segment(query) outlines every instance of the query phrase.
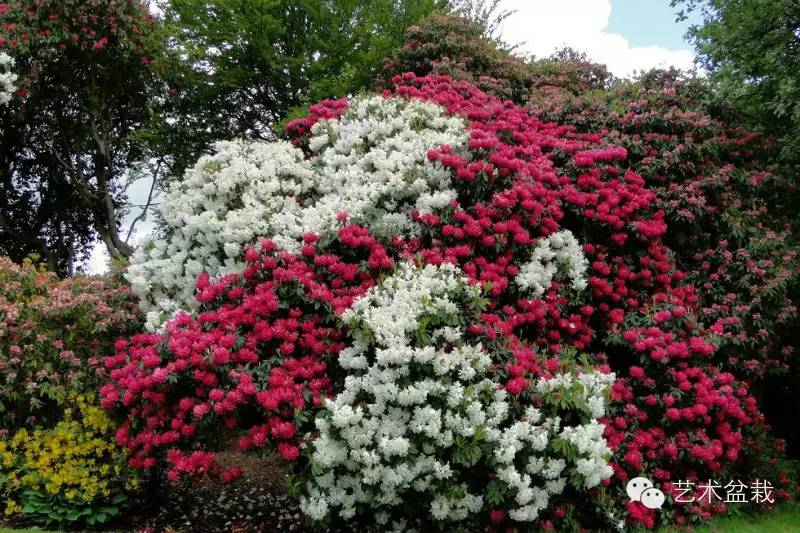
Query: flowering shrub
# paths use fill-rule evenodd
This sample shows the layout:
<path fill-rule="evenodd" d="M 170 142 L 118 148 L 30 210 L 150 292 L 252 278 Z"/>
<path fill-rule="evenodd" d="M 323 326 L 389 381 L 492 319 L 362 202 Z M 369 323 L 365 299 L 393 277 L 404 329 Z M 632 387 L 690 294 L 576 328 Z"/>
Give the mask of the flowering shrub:
<path fill-rule="evenodd" d="M 592 63 L 568 49 L 552 57 L 527 63 L 499 50 L 469 31 L 469 23 L 456 18 L 431 16 L 407 33 L 407 43 L 386 67 L 389 74 L 410 70 L 416 73 L 440 72 L 476 83 L 485 92 L 529 106 L 542 120 L 573 126 L 578 133 L 599 134 L 602 145 L 625 147 L 627 155 L 618 172 L 630 167 L 646 180 L 671 230 L 664 238 L 696 289 L 707 323 L 734 314 L 737 318 L 725 319 L 726 329 L 718 358 L 728 368 L 757 381 L 768 375 L 787 371 L 797 339 L 798 244 L 787 224 L 794 210 L 790 199 L 796 197 L 796 185 L 784 182 L 773 170 L 769 140 L 736 127 L 725 109 L 708 109 L 704 104 L 709 90 L 702 80 L 689 78 L 676 71 L 652 71 L 634 81 L 612 80 L 603 66 Z M 793 398 L 782 397 L 771 400 L 780 405 L 796 403 Z M 767 394 L 791 387 L 765 386 Z M 509 92 L 505 86 L 510 82 L 525 88 Z"/>
<path fill-rule="evenodd" d="M 377 236 L 410 235 L 418 232 L 410 216 L 412 210 L 426 212 L 448 204 L 455 196 L 449 185 L 450 175 L 425 157 L 430 146 L 443 145 L 462 150 L 466 141 L 463 120 L 446 116 L 441 108 L 429 104 L 373 97 L 360 99 L 348 106 L 331 103 L 340 120 L 323 120 L 310 127 L 314 135 L 308 146 L 311 158 L 288 143 L 242 142 L 219 143 L 216 155 L 204 157 L 181 181 L 172 186 L 159 210 L 163 219 L 162 237 L 142 246 L 132 260 L 126 276 L 143 303 L 149 329 L 154 329 L 179 308 L 194 309 L 193 280 L 203 271 L 213 276 L 242 269 L 242 246 L 268 234 L 285 249 L 298 250 L 304 233 L 323 235 L 340 226 L 343 218 L 366 223 Z"/>
<path fill-rule="evenodd" d="M 376 265 L 375 273 L 392 266 L 384 249 L 356 225 L 341 229 L 336 243 L 342 248 L 342 254 L 315 254 L 314 237 L 309 235 L 306 253 L 315 259 L 311 262 L 277 250 L 273 241 L 261 241 L 260 250 L 250 248 L 245 254 L 248 264 L 242 274 L 230 274 L 213 283 L 206 274 L 197 279 L 198 299 L 203 304 L 197 319 L 183 313 L 167 324 L 164 333 L 142 334 L 117 343 L 117 355 L 105 359 L 112 381 L 101 389 L 105 408 L 122 408 L 130 415 L 117 434 L 118 441 L 130 449 L 132 466 L 152 469 L 164 457 L 170 462 L 170 478 L 219 473 L 213 454 L 197 451 L 185 453 L 198 438 L 214 443 L 245 430 L 239 442 L 242 449 L 260 449 L 271 443 L 288 461 L 298 458 L 300 441 L 313 427 L 313 410 L 321 406 L 323 396 L 330 395 L 334 373 L 330 367 L 343 347 L 341 330 L 332 315 L 349 307 L 354 299 L 375 282 L 371 274 L 358 271 L 362 260 Z"/>
<path fill-rule="evenodd" d="M 19 430 L 10 438 L 0 439 L 0 494 L 5 500 L 5 515 L 23 514 L 35 523 L 62 526 L 85 524 L 91 526 L 101 524 L 119 515 L 127 499 L 126 492 L 139 485 L 135 474 L 126 467 L 124 451 L 112 443 L 114 425 L 103 410 L 97 405 L 94 395 L 70 394 L 64 402 L 74 407 L 65 408 L 64 417 L 51 429 Z"/>
<path fill-rule="evenodd" d="M 533 93 L 529 102 L 543 118 L 573 125 L 580 131 L 601 131 L 604 143 L 620 144 L 627 149 L 629 163 L 649 184 L 671 230 L 665 237 L 675 254 L 677 264 L 684 269 L 696 288 L 705 323 L 711 324 L 719 318 L 726 329 L 719 361 L 752 379 L 785 369 L 793 349 L 792 332 L 798 312 L 793 298 L 799 283 L 797 243 L 780 208 L 791 193 L 759 155 L 767 152 L 766 140 L 731 126 L 708 113 L 699 104 L 705 88 L 696 81 L 683 79 L 677 72 L 651 72 L 635 84 L 620 83 L 603 93 Z"/>
<path fill-rule="evenodd" d="M 58 279 L 54 274 L 42 271 L 29 262 L 20 266 L 0 256 L 0 495 L 6 502 L 5 515 L 21 514 L 31 521 L 43 524 L 98 524 L 118 516 L 133 477 L 126 464 L 124 451 L 113 443 L 115 425 L 96 403 L 97 397 L 82 392 L 95 389 L 105 373 L 101 357 L 111 350 L 116 337 L 130 334 L 141 327 L 132 292 L 117 279 L 83 278 Z"/>
<path fill-rule="evenodd" d="M 104 373 L 103 356 L 111 351 L 116 337 L 128 335 L 140 328 L 135 300 L 130 290 L 116 279 L 82 278 L 58 279 L 54 274 L 41 271 L 30 263 L 18 265 L 0 256 L 0 431 L 14 431 L 25 426 L 49 426 L 61 419 L 63 402 L 69 392 L 91 390 L 96 387 Z"/>
<path fill-rule="evenodd" d="M 407 519 L 430 501 L 432 520 L 476 520 L 505 528 L 524 521 L 542 529 L 617 526 L 621 517 L 630 525 L 656 526 L 656 514 L 638 505 L 626 506 L 625 480 L 645 473 L 664 483 L 685 476 L 698 479 L 747 475 L 753 465 L 747 451 L 766 431 L 755 398 L 741 376 L 717 368 L 736 317 L 720 307 L 709 315 L 700 304 L 700 289 L 690 282 L 669 245 L 671 219 L 659 191 L 626 165 L 627 148 L 609 145 L 605 136 L 543 120 L 526 109 L 444 76 L 397 75 L 383 97 L 315 105 L 310 116 L 288 125 L 293 144 L 308 158 L 296 158 L 315 175 L 286 215 L 270 215 L 262 242 L 242 248 L 244 263 L 236 273 L 202 273 L 194 284 L 196 314 L 179 314 L 158 333 L 138 335 L 117 345 L 117 353 L 105 360 L 112 381 L 102 388 L 103 405 L 127 417 L 117 437 L 132 453 L 131 465 L 148 468 L 166 465 L 172 478 L 220 473 L 212 452 L 227 437 L 239 436 L 241 448 L 275 449 L 293 464 L 312 517 L 322 519 L 362 514 L 386 522 Z M 676 523 L 722 510 L 677 505 L 661 516 Z M 407 162 L 386 168 L 372 160 L 372 150 L 383 142 L 411 153 L 410 159 L 385 149 L 381 157 Z M 575 352 L 590 352 L 583 362 L 600 370 L 564 375 L 564 362 Z M 611 371 L 621 377 L 612 385 L 612 402 L 604 408 L 599 399 Z M 480 289 L 486 300 L 480 310 L 470 307 L 477 289 L 455 282 L 459 276 Z M 451 392 L 463 388 L 472 405 L 448 404 Z M 609 480 L 604 455 L 606 441 L 611 452 Z M 406 119 L 409 108 L 425 120 Z M 765 449 L 761 465 L 774 465 Z M 439 410 L 440 426 L 426 407 Z M 543 475 L 552 458 L 553 478 Z M 561 485 L 561 471 L 574 473 Z M 541 457 L 541 469 L 527 460 Z M 290 217 L 297 225 L 277 223 Z"/>
<path fill-rule="evenodd" d="M 0 105 L 7 104 L 11 99 L 16 89 L 15 85 L 18 76 L 10 70 L 14 65 L 14 59 L 4 52 L 0 52 Z"/>
<path fill-rule="evenodd" d="M 316 423 L 320 435 L 311 441 L 312 481 L 301 508 L 313 519 L 320 520 L 335 511 L 344 519 L 354 516 L 359 505 L 369 505 L 382 525 L 395 518 L 394 529 L 407 530 L 405 506 L 425 507 L 435 523 L 473 521 L 488 503 L 508 509 L 510 518 L 522 522 L 534 521 L 548 506 L 550 497 L 561 494 L 568 481 L 582 489 L 594 487 L 613 473 L 606 461 L 610 454 L 597 418 L 604 414 L 606 389 L 615 377 L 602 373 L 562 374 L 540 378 L 532 395 L 542 408 L 516 403 L 490 368 L 504 359 L 478 343 L 465 342 L 467 323 L 481 311 L 480 290 L 467 282 L 453 265 L 427 266 L 421 269 L 405 264 L 379 286 L 369 290 L 342 317 L 353 333 L 353 344 L 340 353 L 339 363 L 348 372 L 342 391 L 329 401 Z M 427 522 L 417 517 L 415 525 Z"/>
<path fill-rule="evenodd" d="M 447 75 L 455 79 L 468 81 L 485 92 L 518 102 L 525 98 L 536 78 L 525 63 L 504 50 L 502 44 L 488 41 L 482 26 L 459 16 L 436 14 L 431 14 L 406 30 L 405 43 L 385 62 L 382 83 L 388 83 L 395 75 L 411 72 L 424 76 L 431 73 Z"/>
<path fill-rule="evenodd" d="M 550 288 L 559 269 L 565 270 L 573 288 L 580 291 L 587 287 L 586 275 L 588 264 L 580 245 L 572 234 L 567 230 L 563 230 L 538 241 L 532 255 L 531 260 L 520 267 L 520 271 L 515 280 L 518 286 L 524 291 L 529 291 L 535 297 L 540 297 Z"/>

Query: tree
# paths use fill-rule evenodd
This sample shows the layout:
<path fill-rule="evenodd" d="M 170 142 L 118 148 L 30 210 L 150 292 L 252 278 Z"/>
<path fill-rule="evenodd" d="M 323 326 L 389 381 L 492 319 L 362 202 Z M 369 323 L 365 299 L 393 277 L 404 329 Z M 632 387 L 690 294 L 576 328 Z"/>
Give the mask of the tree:
<path fill-rule="evenodd" d="M 161 5 L 173 52 L 184 59 L 183 70 L 175 80 L 178 102 L 166 134 L 172 139 L 171 146 L 176 152 L 171 172 L 178 173 L 193 163 L 212 141 L 239 138 L 274 139 L 274 126 L 290 114 L 292 110 L 321 99 L 351 95 L 371 87 L 387 56 L 401 44 L 406 29 L 423 16 L 448 4 L 438 0 L 304 0 L 298 1 L 278 0 L 171 0 Z"/>
<path fill-rule="evenodd" d="M 0 243 L 17 260 L 31 251 L 40 252 L 51 269 L 70 273 L 76 260 L 86 256 L 95 233 L 114 258 L 130 256 L 133 249 L 120 234 L 120 220 L 124 212 L 123 178 L 130 162 L 149 158 L 146 145 L 135 136 L 149 121 L 154 98 L 160 84 L 153 68 L 152 41 L 154 20 L 143 3 L 133 0 L 17 0 L 0 6 L 4 22 L 0 30 L 0 48 L 14 58 L 20 87 L 3 113 L 0 152 L 0 187 L 3 196 L 0 205 Z"/>
<path fill-rule="evenodd" d="M 499 40 L 498 34 L 500 27 L 505 20 L 514 14 L 516 10 L 505 9 L 501 5 L 503 0 L 450 0 L 450 6 L 453 11 L 473 23 L 482 26 L 484 31 L 484 36 L 489 40 Z"/>
<path fill-rule="evenodd" d="M 734 102 L 745 121 L 780 138 L 781 159 L 792 166 L 792 173 L 800 167 L 800 4 L 795 0 L 672 0 L 672 6 L 680 6 L 679 18 L 686 18 L 689 12 L 701 12 L 703 23 L 692 26 L 687 35 L 694 42 L 700 62 L 711 75 L 711 79 L 716 83 L 720 99 Z"/>

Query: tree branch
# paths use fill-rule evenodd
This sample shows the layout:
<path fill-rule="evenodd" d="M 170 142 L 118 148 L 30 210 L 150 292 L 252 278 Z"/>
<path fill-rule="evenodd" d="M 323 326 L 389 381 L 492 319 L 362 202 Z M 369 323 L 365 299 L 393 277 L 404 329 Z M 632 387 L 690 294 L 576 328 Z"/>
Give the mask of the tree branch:
<path fill-rule="evenodd" d="M 141 212 L 131 223 L 126 236 L 125 241 L 126 245 L 128 243 L 136 224 L 146 217 L 149 207 L 151 206 L 154 193 L 159 174 L 164 160 L 163 156 L 158 161 L 156 168 L 153 175 L 153 179 L 150 187 L 146 203 L 145 203 Z"/>

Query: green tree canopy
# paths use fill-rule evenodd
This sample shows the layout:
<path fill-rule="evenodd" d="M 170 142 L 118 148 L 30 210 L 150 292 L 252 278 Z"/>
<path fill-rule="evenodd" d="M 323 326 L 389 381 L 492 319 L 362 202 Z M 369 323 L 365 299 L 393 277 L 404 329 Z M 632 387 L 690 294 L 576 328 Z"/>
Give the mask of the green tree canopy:
<path fill-rule="evenodd" d="M 690 11 L 701 12 L 704 22 L 691 28 L 688 35 L 694 41 L 700 61 L 718 87 L 720 98 L 734 104 L 741 112 L 744 120 L 780 138 L 782 160 L 793 166 L 793 173 L 800 167 L 800 3 L 796 0 L 673 0 L 671 5 L 680 7 L 679 17 L 686 17 Z"/>
<path fill-rule="evenodd" d="M 171 144 L 176 153 L 173 171 L 178 172 L 190 164 L 212 141 L 240 137 L 269 139 L 275 136 L 274 126 L 294 109 L 326 98 L 346 96 L 371 87 L 386 58 L 401 44 L 407 28 L 435 9 L 447 9 L 448 3 L 438 0 L 172 0 L 162 5 L 165 25 L 175 52 L 184 62 L 184 70 L 177 76 L 178 108 L 166 134 L 176 139 Z"/>

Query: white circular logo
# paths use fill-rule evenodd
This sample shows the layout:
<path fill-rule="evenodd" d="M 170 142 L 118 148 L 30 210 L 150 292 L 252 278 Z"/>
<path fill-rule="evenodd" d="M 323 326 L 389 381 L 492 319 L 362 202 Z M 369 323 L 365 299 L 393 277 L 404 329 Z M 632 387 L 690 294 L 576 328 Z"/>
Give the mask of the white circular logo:
<path fill-rule="evenodd" d="M 641 503 L 649 509 L 660 509 L 665 501 L 665 496 L 663 492 L 656 488 L 646 488 L 641 495 Z"/>
<path fill-rule="evenodd" d="M 627 494 L 632 501 L 639 501 L 643 491 L 653 487 L 653 483 L 647 479 L 642 477 L 637 477 L 632 479 L 627 483 L 626 490 Z"/>

